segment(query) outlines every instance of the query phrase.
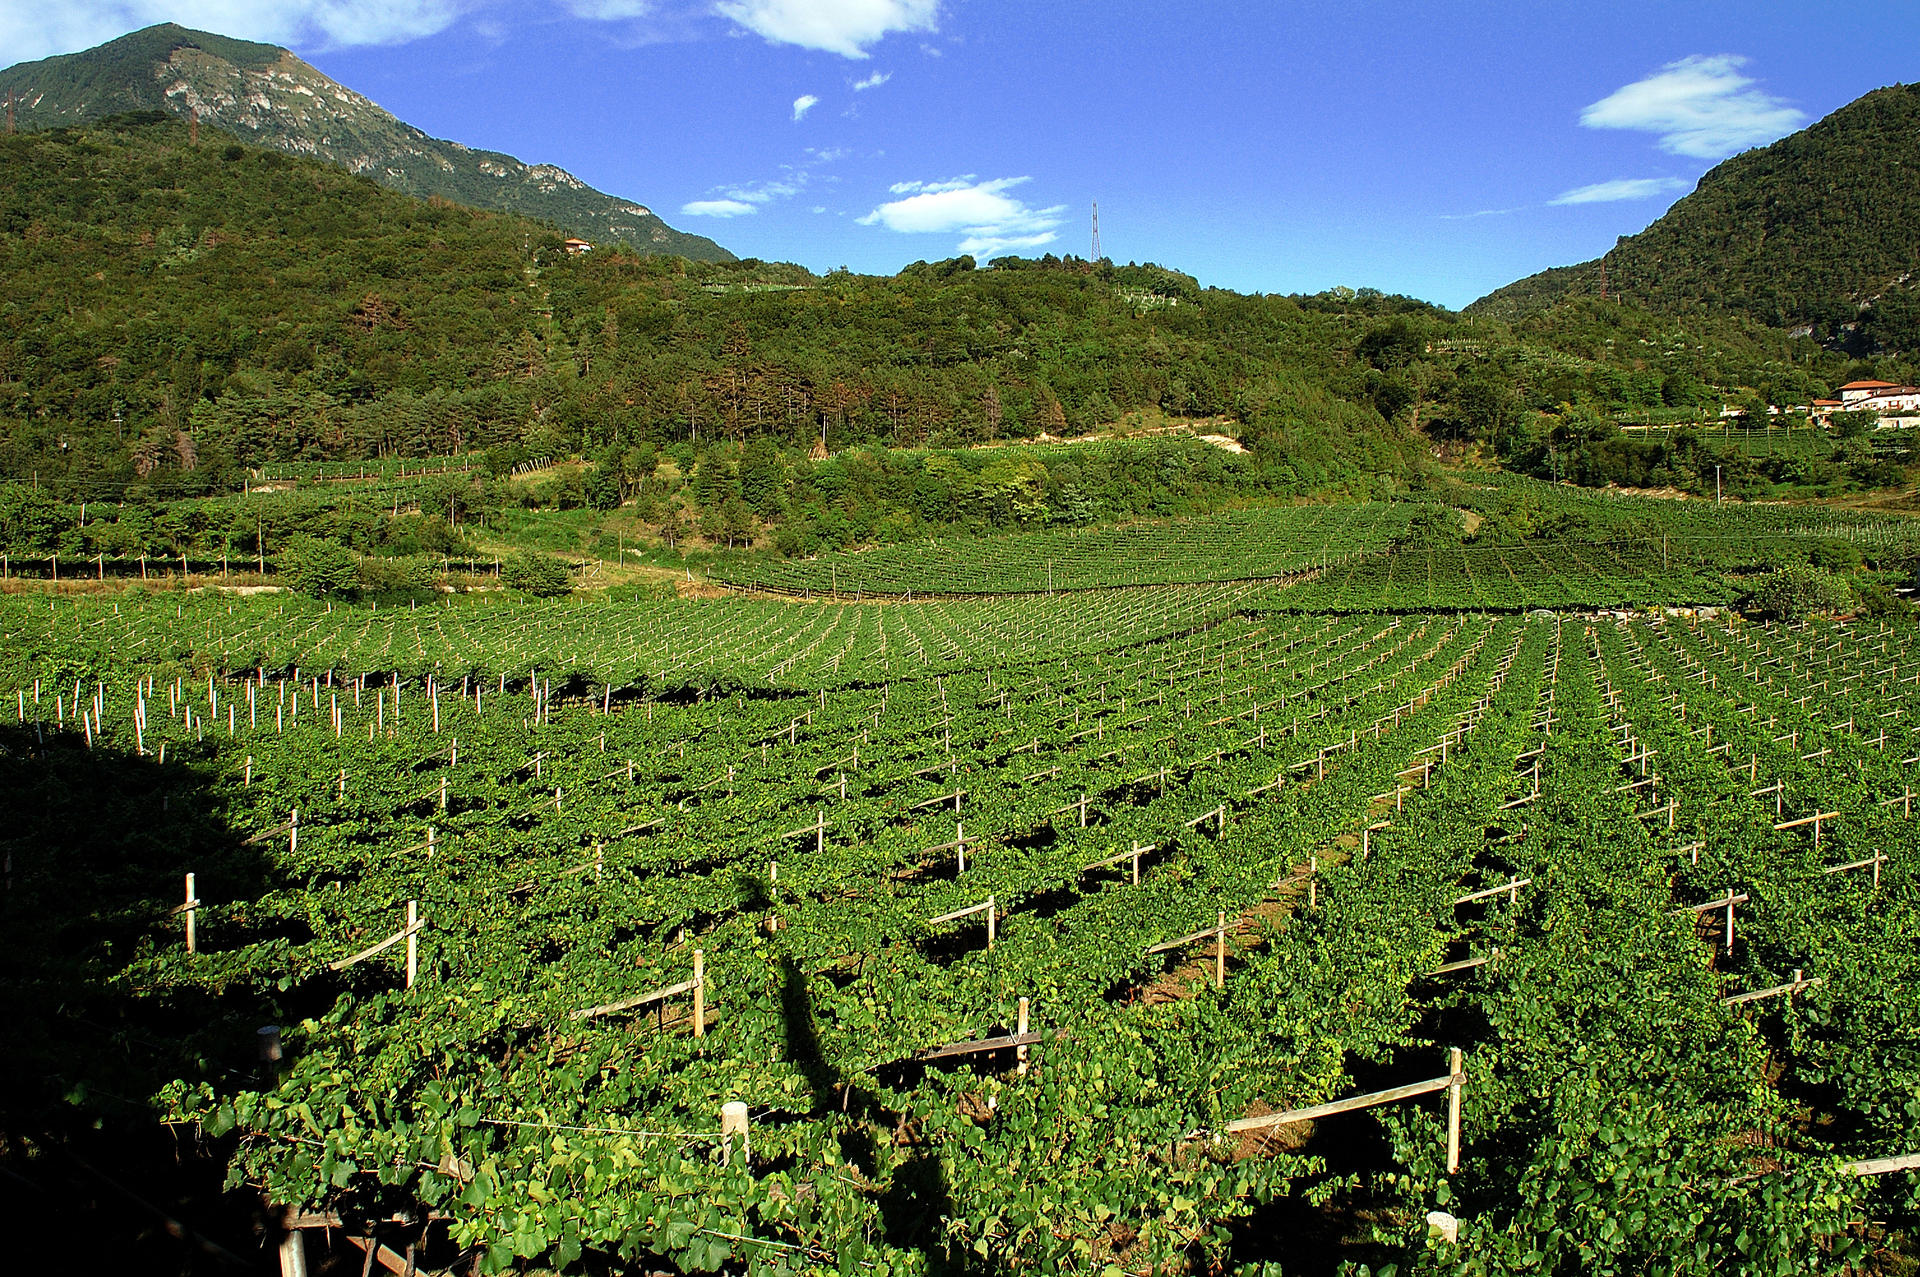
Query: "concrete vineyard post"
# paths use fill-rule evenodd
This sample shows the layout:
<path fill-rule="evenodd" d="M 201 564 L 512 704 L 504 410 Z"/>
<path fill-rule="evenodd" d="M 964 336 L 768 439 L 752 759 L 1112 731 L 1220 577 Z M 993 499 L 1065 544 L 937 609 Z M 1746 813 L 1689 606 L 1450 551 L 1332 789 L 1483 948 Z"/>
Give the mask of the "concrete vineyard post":
<path fill-rule="evenodd" d="M 1028 997 L 1023 996 L 1018 999 L 1016 1031 L 1017 1035 L 1023 1037 L 1029 1032 L 1030 1001 Z M 1029 1070 L 1029 1047 L 1023 1043 L 1016 1048 L 1017 1074 L 1026 1075 Z"/>
<path fill-rule="evenodd" d="M 196 875 L 188 872 L 185 876 L 185 945 L 187 953 L 192 954 L 197 952 L 196 916 L 198 901 L 196 894 Z"/>
<path fill-rule="evenodd" d="M 304 1231 L 299 1229 L 286 1229 L 282 1233 L 278 1246 L 278 1258 L 281 1277 L 308 1277 L 304 1240 Z"/>
<path fill-rule="evenodd" d="M 738 1139 L 743 1168 L 751 1165 L 749 1106 L 741 1101 L 731 1101 L 723 1104 L 721 1111 L 721 1144 L 723 1165 L 731 1165 L 733 1144 Z"/>

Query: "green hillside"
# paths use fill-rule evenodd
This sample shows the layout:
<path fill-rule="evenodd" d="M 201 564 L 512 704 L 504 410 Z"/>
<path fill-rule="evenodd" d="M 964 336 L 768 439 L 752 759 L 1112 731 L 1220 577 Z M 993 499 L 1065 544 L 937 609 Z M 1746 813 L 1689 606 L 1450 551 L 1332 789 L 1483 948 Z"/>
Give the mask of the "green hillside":
<path fill-rule="evenodd" d="M 645 206 L 595 190 L 561 169 L 430 137 L 317 71 L 285 49 L 192 30 L 169 23 L 146 28 L 87 51 L 16 65 L 0 72 L 0 96 L 12 96 L 18 127 L 36 129 L 86 124 L 114 113 L 158 110 L 188 116 L 262 146 L 330 161 L 400 191 L 535 217 L 598 243 L 623 243 L 644 252 L 673 254 L 701 260 L 731 260 L 731 254 L 709 239 L 674 230 Z"/>
<path fill-rule="evenodd" d="M 1718 423 L 1722 403 L 1757 396 L 1798 403 L 1862 369 L 1900 375 L 1896 364 L 1860 365 L 1733 315 L 1673 317 L 1617 305 L 1579 304 L 1517 323 L 1453 315 L 1410 299 L 1346 290 L 1307 297 L 1248 296 L 1204 287 L 1174 270 L 1051 259 L 917 263 L 888 278 L 609 251 L 571 258 L 552 230 L 510 215 L 410 198 L 316 161 L 249 147 L 153 113 L 0 139 L 0 474 L 79 501 L 142 491 L 156 497 L 239 490 L 243 467 L 485 452 L 493 469 L 574 456 L 618 463 L 629 494 L 669 451 L 703 524 L 735 495 L 796 550 L 908 536 L 927 526 L 1049 522 L 1137 512 L 1179 513 L 1290 493 L 1404 493 L 1438 463 L 1490 452 L 1523 471 L 1584 482 L 1711 489 L 1716 477 L 1759 493 L 1780 482 L 1833 490 L 1898 474 L 1870 449 L 1753 462 L 1683 431 L 1630 439 L 1615 422 Z M 1105 432 L 1127 421 L 1166 430 L 1235 435 L 1245 452 L 1211 450 L 1206 479 L 1186 461 L 1116 462 L 956 449 Z M 994 498 L 979 510 L 941 495 L 971 489 L 995 457 Z M 1109 497 L 1118 485 L 1195 494 L 1167 504 Z M 944 474 L 940 451 L 978 459 L 979 477 Z M 824 443 L 834 462 L 811 479 L 807 454 Z M 645 517 L 666 529 L 672 505 Z"/>
<path fill-rule="evenodd" d="M 1902 85 L 1873 91 L 1799 133 L 1725 161 L 1704 176 L 1697 189 L 1641 234 L 1625 238 L 1602 259 L 1532 275 L 1474 302 L 1469 313 L 1515 319 L 1572 297 L 1598 296 L 1604 260 L 1609 293 L 1663 312 L 1730 312 L 1779 328 L 1809 327 L 1823 342 L 1861 352 L 1920 350 L 1920 297 L 1912 290 L 1920 259 L 1920 86 Z"/>
<path fill-rule="evenodd" d="M 1356 319 L 1422 304 L 1375 297 L 1329 309 L 1199 289 L 1189 277 L 1151 267 L 1089 270 L 1041 261 L 976 272 L 971 261 L 912 267 L 896 277 L 815 276 L 798 267 L 600 253 L 570 258 L 542 228 L 512 217 L 408 198 L 331 167 L 206 136 L 194 147 L 181 123 L 152 116 L 0 139 L 7 181 L 0 191 L 0 467 L 15 475 L 80 472 L 115 481 L 178 468 L 203 477 L 238 462 L 450 453 L 502 444 L 558 456 L 623 440 L 718 442 L 764 436 L 804 449 L 825 431 L 832 449 L 855 443 L 934 447 L 1084 431 L 1146 406 L 1189 417 L 1235 416 L 1295 439 L 1288 461 L 1323 479 L 1339 468 L 1305 442 L 1316 432 L 1393 450 L 1409 444 L 1371 401 L 1371 367 L 1349 368 Z"/>

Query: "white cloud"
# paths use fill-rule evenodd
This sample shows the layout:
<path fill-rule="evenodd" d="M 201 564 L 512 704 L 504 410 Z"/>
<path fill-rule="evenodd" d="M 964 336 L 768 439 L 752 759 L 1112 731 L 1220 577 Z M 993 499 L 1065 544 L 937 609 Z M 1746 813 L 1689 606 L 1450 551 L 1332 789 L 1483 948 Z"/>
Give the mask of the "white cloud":
<path fill-rule="evenodd" d="M 771 42 L 825 51 L 856 59 L 867 57 L 867 47 L 896 32 L 937 30 L 940 0 L 720 0 L 715 11 Z"/>
<path fill-rule="evenodd" d="M 1739 71 L 1747 59 L 1736 55 L 1691 56 L 1668 64 L 1651 76 L 1623 87 L 1583 110 L 1579 121 L 1587 127 L 1637 130 L 1660 134 L 1660 148 L 1672 154 L 1717 160 L 1747 148 L 1772 141 L 1800 127 L 1807 117 L 1787 102 L 1756 89 L 1754 80 Z"/>
<path fill-rule="evenodd" d="M 792 105 L 792 117 L 795 122 L 802 120 L 809 111 L 819 103 L 820 99 L 816 95 L 806 94 L 795 99 Z"/>
<path fill-rule="evenodd" d="M 756 209 L 754 204 L 735 199 L 724 199 L 699 200 L 686 203 L 681 208 L 682 215 L 728 218 L 754 213 Z"/>
<path fill-rule="evenodd" d="M 862 79 L 852 83 L 851 87 L 856 93 L 881 86 L 888 82 L 892 77 L 891 73 L 877 71 Z"/>
<path fill-rule="evenodd" d="M 600 21 L 616 21 L 636 19 L 647 16 L 654 10 L 653 0 L 558 0 L 562 7 L 575 16 L 584 19 Z"/>
<path fill-rule="evenodd" d="M 805 149 L 805 158 L 797 164 L 782 165 L 778 176 L 767 180 L 741 183 L 709 190 L 708 197 L 683 205 L 682 212 L 687 215 L 730 217 L 756 212 L 759 208 L 790 199 L 805 191 L 817 180 L 830 184 L 838 180 L 834 175 L 819 173 L 850 153 L 842 148 L 810 148 Z"/>
<path fill-rule="evenodd" d="M 956 178 L 938 182 L 905 181 L 892 184 L 889 188 L 890 193 L 901 195 L 919 193 L 934 193 L 967 189 L 975 185 L 977 181 L 976 175 L 969 174 Z M 1006 179 L 1010 184 L 1027 180 L 1025 177 L 1018 179 Z"/>
<path fill-rule="evenodd" d="M 337 47 L 402 43 L 441 31 L 465 14 L 480 8 L 485 0 L 279 0 L 269 5 L 250 0 L 13 0 L 0 5 L 0 58 L 9 63 L 78 51 L 155 23 L 166 22 L 240 38 L 289 45 Z"/>
<path fill-rule="evenodd" d="M 1030 179 L 1023 177 L 976 181 L 972 176 L 940 182 L 901 182 L 889 189 L 904 198 L 885 203 L 858 220 L 862 225 L 877 225 L 902 234 L 959 234 L 958 252 L 986 257 L 1012 249 L 1036 248 L 1054 241 L 1063 219 L 1064 205 L 1035 210 L 1006 192 Z"/>
<path fill-rule="evenodd" d="M 724 193 L 727 199 L 758 205 L 789 198 L 797 194 L 807 186 L 808 176 L 804 171 L 790 171 L 786 177 L 765 182 L 745 184 L 728 190 Z"/>
<path fill-rule="evenodd" d="M 1554 205 L 1574 205 L 1644 199 L 1688 189 L 1689 183 L 1677 178 L 1642 178 L 1638 179 L 1619 179 L 1597 183 L 1568 190 L 1550 201 Z"/>

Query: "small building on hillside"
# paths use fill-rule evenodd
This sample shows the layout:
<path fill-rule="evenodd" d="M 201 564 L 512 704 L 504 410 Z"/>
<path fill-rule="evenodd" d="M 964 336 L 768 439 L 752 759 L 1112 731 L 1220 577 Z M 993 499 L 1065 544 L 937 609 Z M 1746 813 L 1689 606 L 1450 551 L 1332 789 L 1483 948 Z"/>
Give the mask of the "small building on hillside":
<path fill-rule="evenodd" d="M 1905 389 L 1892 383 L 1875 380 L 1857 380 L 1840 387 L 1838 392 L 1841 403 L 1849 407 L 1855 406 L 1857 401 L 1869 398 L 1883 391 Z"/>
<path fill-rule="evenodd" d="M 1810 417 L 1817 425 L 1829 425 L 1835 412 L 1872 412 L 1877 418 L 1878 429 L 1896 429 L 1920 426 L 1920 386 L 1904 385 L 1874 380 L 1859 380 L 1840 387 L 1838 399 L 1815 399 L 1810 406 Z"/>
<path fill-rule="evenodd" d="M 582 255 L 592 251 L 593 245 L 588 241 L 578 238 L 567 238 L 562 245 L 569 255 Z"/>

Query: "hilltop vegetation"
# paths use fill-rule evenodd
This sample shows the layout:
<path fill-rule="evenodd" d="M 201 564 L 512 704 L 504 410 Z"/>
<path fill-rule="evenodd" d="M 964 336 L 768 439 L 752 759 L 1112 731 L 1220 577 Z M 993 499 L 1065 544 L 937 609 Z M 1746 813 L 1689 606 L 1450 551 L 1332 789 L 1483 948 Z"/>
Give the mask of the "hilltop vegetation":
<path fill-rule="evenodd" d="M 543 485 L 488 491 L 475 480 L 432 499 L 455 516 L 516 504 L 632 507 L 660 539 L 771 540 L 789 553 L 909 537 L 952 525 L 977 530 L 1183 513 L 1309 493 L 1391 496 L 1420 488 L 1435 460 L 1485 450 L 1532 474 L 1711 490 L 1717 465 L 1735 491 L 1887 481 L 1901 462 L 1864 449 L 1787 462 L 1738 456 L 1706 439 L 1629 443 L 1617 420 L 1716 421 L 1723 402 L 1800 401 L 1861 370 L 1876 370 L 1729 315 L 1673 319 L 1597 301 L 1508 324 L 1363 290 L 1291 298 L 1232 294 L 1163 268 L 1053 259 L 918 263 L 889 278 L 606 252 L 571 258 L 540 223 L 399 195 L 329 166 L 254 148 L 153 115 L 1 139 L 0 474 L 34 481 L 45 500 L 154 500 L 239 490 L 243 469 L 272 463 L 485 453 L 475 471 L 497 476 L 543 459 L 587 458 Z M 1185 442 L 1095 453 L 966 452 L 971 446 L 1102 431 L 1125 416 L 1229 431 L 1250 449 L 1239 457 Z"/>
<path fill-rule="evenodd" d="M 1898 85 L 1871 92 L 1801 132 L 1727 160 L 1703 177 L 1697 189 L 1639 235 L 1624 238 L 1601 259 L 1536 274 L 1492 293 L 1469 307 L 1470 312 L 1518 320 L 1568 299 L 1598 297 L 1604 261 L 1608 293 L 1662 313 L 1725 313 L 1779 328 L 1807 327 L 1825 343 L 1854 352 L 1920 352 L 1920 298 L 1913 289 L 1920 253 L 1912 228 L 1920 221 L 1920 85 Z"/>

